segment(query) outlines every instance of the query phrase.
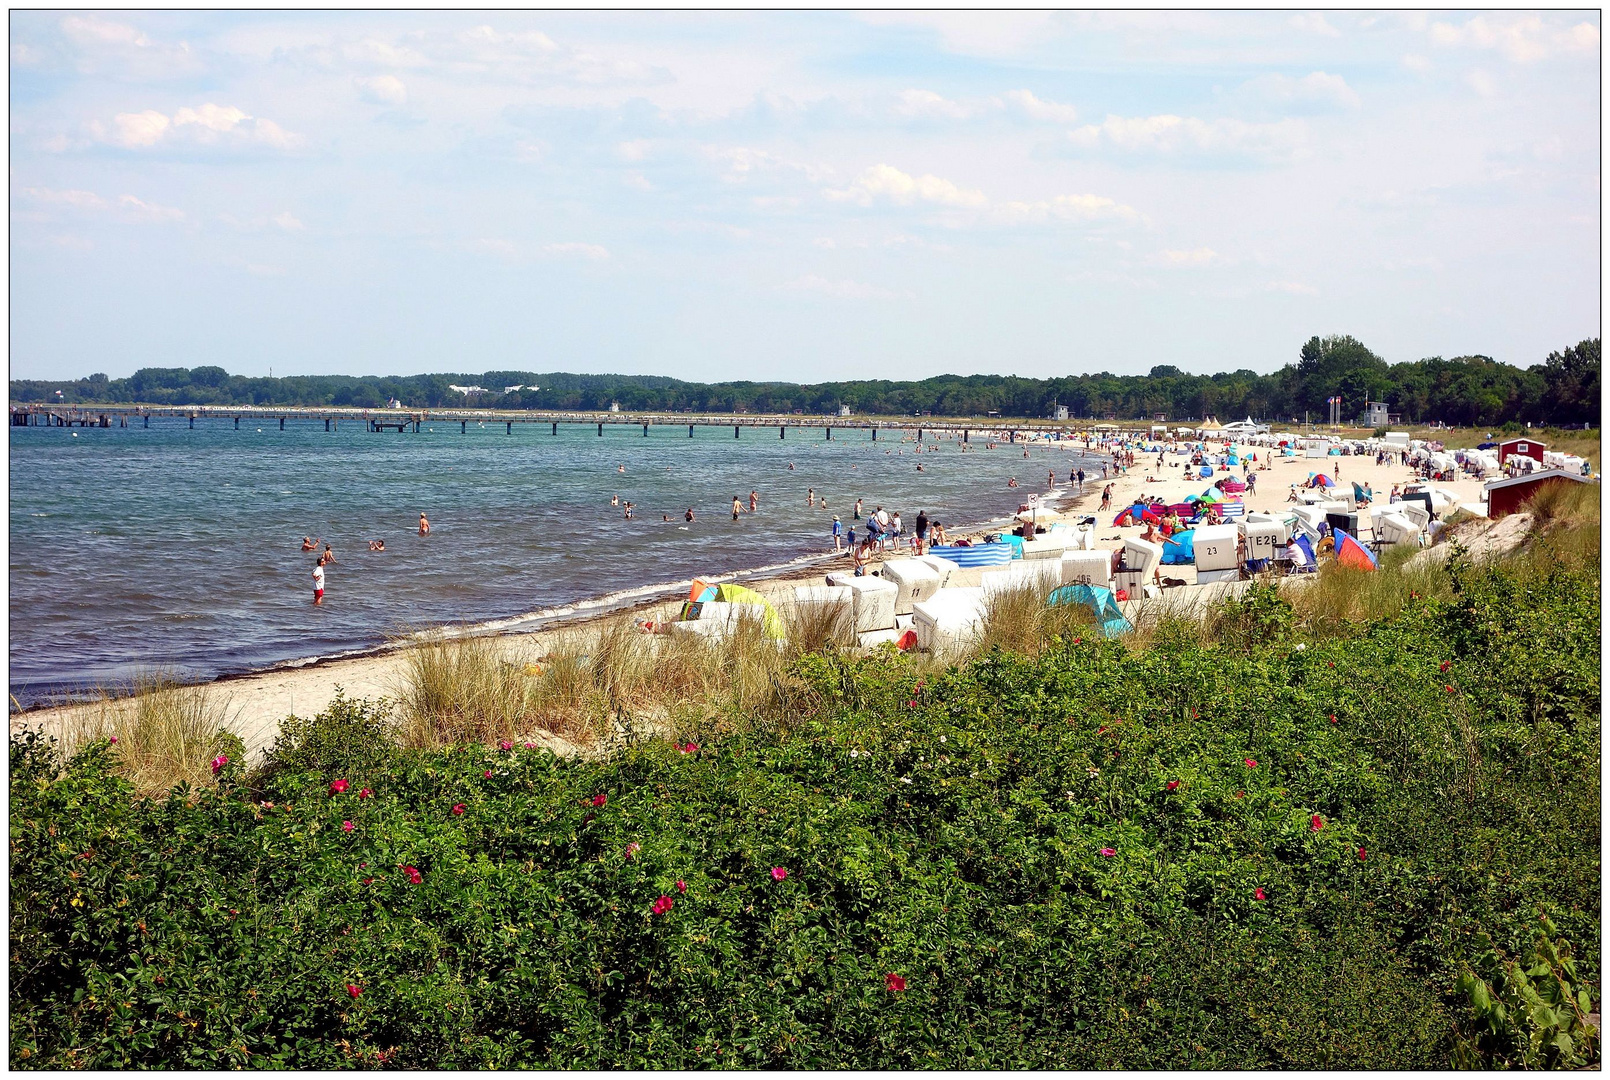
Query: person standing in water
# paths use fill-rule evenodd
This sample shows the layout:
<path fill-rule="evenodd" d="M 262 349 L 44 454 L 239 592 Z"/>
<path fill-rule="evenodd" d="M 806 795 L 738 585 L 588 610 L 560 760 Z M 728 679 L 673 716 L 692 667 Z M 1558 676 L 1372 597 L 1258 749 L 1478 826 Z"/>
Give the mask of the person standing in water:
<path fill-rule="evenodd" d="M 814 507 L 815 503 L 814 487 L 808 488 L 807 503 L 808 508 L 810 507 Z"/>
<path fill-rule="evenodd" d="M 685 519 L 687 522 L 691 522 L 695 521 L 695 516 L 693 508 L 689 506 L 685 513 Z"/>
<path fill-rule="evenodd" d="M 325 580 L 324 562 L 321 555 L 312 572 L 314 587 L 314 597 L 313 602 L 314 606 L 321 606 L 324 594 Z"/>
<path fill-rule="evenodd" d="M 831 531 L 835 546 L 835 550 L 842 550 L 843 546 L 842 524 L 838 516 L 834 515 Z"/>
<path fill-rule="evenodd" d="M 758 491 L 752 490 L 749 495 L 749 509 L 751 513 L 755 513 L 758 507 Z"/>
<path fill-rule="evenodd" d="M 732 498 L 732 504 L 731 508 L 732 518 L 734 522 L 738 521 L 742 509 L 739 498 L 736 494 Z"/>
<path fill-rule="evenodd" d="M 859 497 L 854 504 L 852 519 L 857 521 L 862 519 L 862 501 Z"/>
<path fill-rule="evenodd" d="M 421 512 L 419 516 L 419 535 L 424 536 L 430 532 L 431 527 L 424 512 Z"/>

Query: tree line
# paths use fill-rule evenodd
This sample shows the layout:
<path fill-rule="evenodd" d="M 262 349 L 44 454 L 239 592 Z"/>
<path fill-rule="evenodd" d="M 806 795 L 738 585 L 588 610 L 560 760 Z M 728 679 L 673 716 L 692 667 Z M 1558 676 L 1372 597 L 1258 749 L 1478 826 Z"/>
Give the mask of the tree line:
<path fill-rule="evenodd" d="M 1269 375 L 1246 370 L 1199 376 L 1164 363 L 1144 375 L 1085 374 L 1045 379 L 992 375 L 946 375 L 915 381 L 863 380 L 806 384 L 742 381 L 699 384 L 668 377 L 501 371 L 403 376 L 316 375 L 261 378 L 231 375 L 222 367 L 144 368 L 121 380 L 97 374 L 71 381 L 11 380 L 12 403 L 383 407 L 395 399 L 410 408 L 473 407 L 587 411 L 618 405 L 624 411 L 833 414 L 846 405 L 856 414 L 1045 417 L 1063 405 L 1073 417 L 1135 419 L 1164 415 L 1169 420 L 1252 417 L 1281 423 L 1328 416 L 1327 398 L 1341 396 L 1344 418 L 1360 417 L 1367 401 L 1382 401 L 1405 422 L 1487 426 L 1515 422 L 1561 425 L 1595 424 L 1600 414 L 1600 340 L 1591 339 L 1549 354 L 1542 362 L 1523 369 L 1482 356 L 1439 357 L 1389 364 L 1351 336 L 1313 337 L 1301 346 L 1296 361 Z M 465 394 L 453 386 L 486 388 Z"/>

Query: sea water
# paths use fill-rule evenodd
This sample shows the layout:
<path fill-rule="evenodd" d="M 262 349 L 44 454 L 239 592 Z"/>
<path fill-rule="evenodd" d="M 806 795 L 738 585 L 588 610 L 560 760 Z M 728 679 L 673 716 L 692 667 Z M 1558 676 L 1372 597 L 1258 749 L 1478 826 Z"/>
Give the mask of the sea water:
<path fill-rule="evenodd" d="M 836 428 L 830 441 L 821 429 L 761 427 L 694 427 L 605 425 L 601 438 L 592 424 L 516 424 L 511 435 L 502 423 L 427 422 L 422 431 L 374 433 L 355 420 L 326 433 L 321 421 L 250 421 L 153 418 L 149 428 L 10 428 L 10 690 L 23 706 L 69 691 L 121 684 L 138 671 L 161 668 L 198 680 L 372 648 L 403 634 L 440 626 L 516 625 L 587 601 L 652 593 L 654 585 L 781 564 L 832 550 L 832 515 L 850 529 L 855 499 L 902 512 L 908 536 L 919 509 L 950 526 L 1007 516 L 1055 470 L 1062 482 L 1082 458 L 1063 449 L 986 448 L 976 433 L 967 452 L 958 437 L 926 435 L 933 452 L 915 453 L 914 431 Z M 311 605 L 314 553 L 299 550 L 304 534 L 334 547 L 323 606 Z M 729 508 L 735 494 L 747 511 L 734 523 Z M 611 498 L 636 504 L 631 522 Z M 759 513 L 747 513 L 750 490 L 759 491 Z M 421 511 L 431 520 L 430 535 L 417 535 Z M 370 539 L 384 539 L 385 552 L 367 551 Z"/>

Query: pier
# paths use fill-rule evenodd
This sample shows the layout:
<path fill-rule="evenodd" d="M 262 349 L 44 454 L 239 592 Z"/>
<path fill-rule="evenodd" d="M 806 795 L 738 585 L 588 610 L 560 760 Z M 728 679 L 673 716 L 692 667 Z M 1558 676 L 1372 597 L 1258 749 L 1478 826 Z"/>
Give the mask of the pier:
<path fill-rule="evenodd" d="M 1070 434 L 1076 429 L 1070 422 L 1016 420 L 1007 425 L 997 418 L 976 421 L 890 416 L 869 417 L 778 414 L 720 414 L 528 411 L 457 408 L 421 409 L 368 409 L 329 407 L 81 405 L 39 404 L 10 406 L 12 426 L 149 428 L 152 417 L 186 419 L 191 430 L 200 422 L 211 425 L 229 421 L 239 431 L 242 421 L 277 424 L 278 430 L 286 430 L 286 423 L 323 424 L 325 431 L 338 431 L 341 421 L 363 425 L 369 432 L 420 433 L 428 423 L 459 424 L 459 434 L 467 434 L 471 422 L 482 428 L 501 424 L 509 436 L 517 425 L 546 425 L 551 436 L 558 436 L 561 424 L 591 426 L 600 438 L 609 426 L 639 427 L 644 438 L 653 427 L 679 428 L 685 425 L 690 439 L 698 427 L 732 428 L 734 439 L 741 439 L 745 431 L 776 427 L 779 439 L 787 440 L 789 430 L 823 429 L 826 441 L 833 441 L 835 429 L 869 432 L 870 441 L 878 441 L 880 431 L 915 432 L 919 442 L 929 433 L 954 434 L 969 443 L 971 434 L 980 433 L 1014 444 L 1021 434 L 1057 433 Z"/>

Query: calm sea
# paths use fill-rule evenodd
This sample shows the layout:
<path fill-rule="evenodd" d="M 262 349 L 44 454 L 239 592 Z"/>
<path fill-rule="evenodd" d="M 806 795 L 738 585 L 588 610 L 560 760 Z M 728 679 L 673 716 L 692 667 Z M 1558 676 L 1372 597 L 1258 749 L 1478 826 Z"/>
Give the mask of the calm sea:
<path fill-rule="evenodd" d="M 964 454 L 957 439 L 929 440 L 939 451 L 915 455 L 913 435 L 841 428 L 826 442 L 820 430 L 748 428 L 735 440 L 731 428 L 641 427 L 563 425 L 555 437 L 547 424 L 478 426 L 439 422 L 419 433 L 369 433 L 355 421 L 327 433 L 321 421 L 278 423 L 201 419 L 193 431 L 177 417 L 125 429 L 10 428 L 10 691 L 25 706 L 64 690 L 120 683 L 138 670 L 163 667 L 200 679 L 376 647 L 398 632 L 446 624 L 487 624 L 688 577 L 772 566 L 830 549 L 833 513 L 849 527 L 855 498 L 902 511 L 909 527 L 919 509 L 948 524 L 983 522 L 1014 512 L 1025 491 L 1043 491 L 1050 467 L 1064 479 L 1078 456 L 1062 449 L 985 449 L 978 437 Z M 298 550 L 305 534 L 334 548 L 323 608 L 311 606 L 312 554 Z M 730 499 L 759 491 L 759 513 L 731 521 Z M 828 512 L 805 506 L 808 488 L 830 500 Z M 628 522 L 610 497 L 636 503 L 636 519 Z M 416 535 L 421 510 L 433 524 L 429 537 Z M 383 554 L 366 550 L 372 538 L 384 538 Z"/>

